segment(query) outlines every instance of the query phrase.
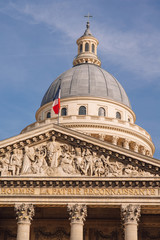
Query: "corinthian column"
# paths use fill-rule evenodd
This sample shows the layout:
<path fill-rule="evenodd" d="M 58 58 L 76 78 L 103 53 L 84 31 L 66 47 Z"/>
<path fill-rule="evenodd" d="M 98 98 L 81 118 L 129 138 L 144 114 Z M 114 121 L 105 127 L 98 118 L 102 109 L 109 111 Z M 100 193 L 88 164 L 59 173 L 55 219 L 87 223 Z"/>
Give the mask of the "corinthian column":
<path fill-rule="evenodd" d="M 15 208 L 17 219 L 17 223 L 18 227 L 17 232 L 17 240 L 29 240 L 30 236 L 30 226 L 32 218 L 34 215 L 34 209 L 32 204 L 17 204 L 16 203 Z"/>
<path fill-rule="evenodd" d="M 140 206 L 138 205 L 134 205 L 130 204 L 128 205 L 123 205 L 121 206 L 121 210 L 122 220 L 124 228 L 125 240 L 137 240 L 138 238 L 138 230 L 137 230 L 140 214 Z"/>
<path fill-rule="evenodd" d="M 113 136 L 112 139 L 112 144 L 117 145 L 119 137 L 117 136 Z"/>
<path fill-rule="evenodd" d="M 124 145 L 124 148 L 129 149 L 129 141 L 130 140 L 126 139 L 124 141 L 123 147 Z"/>
<path fill-rule="evenodd" d="M 83 240 L 83 227 L 85 219 L 85 218 L 87 215 L 87 209 L 86 205 L 73 204 L 71 205 L 72 204 L 68 205 L 68 210 L 70 217 L 69 219 L 71 220 L 71 229 L 70 240 Z"/>

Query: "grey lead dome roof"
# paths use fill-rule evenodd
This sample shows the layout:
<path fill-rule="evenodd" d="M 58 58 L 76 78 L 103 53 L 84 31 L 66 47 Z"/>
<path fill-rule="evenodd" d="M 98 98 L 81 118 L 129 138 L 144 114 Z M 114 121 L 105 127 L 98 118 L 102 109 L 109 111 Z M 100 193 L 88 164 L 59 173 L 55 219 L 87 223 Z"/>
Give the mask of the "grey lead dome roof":
<path fill-rule="evenodd" d="M 105 98 L 113 100 L 123 104 L 131 108 L 131 106 L 127 95 L 125 91 L 119 82 L 109 73 L 98 66 L 93 64 L 84 63 L 80 65 L 75 66 L 63 73 L 54 81 L 52 83 L 45 94 L 41 103 L 41 107 L 42 106 L 54 100 L 55 95 L 60 84 L 61 84 L 61 98 L 76 97 L 84 96 Z"/>

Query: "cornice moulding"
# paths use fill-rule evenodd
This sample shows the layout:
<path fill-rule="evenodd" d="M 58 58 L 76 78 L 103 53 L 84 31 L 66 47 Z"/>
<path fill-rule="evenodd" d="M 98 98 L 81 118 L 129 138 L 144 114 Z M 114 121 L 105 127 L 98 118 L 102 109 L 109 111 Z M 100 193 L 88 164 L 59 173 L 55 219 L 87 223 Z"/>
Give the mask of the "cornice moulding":
<path fill-rule="evenodd" d="M 125 159 L 127 159 L 133 163 L 136 164 L 140 163 L 140 166 L 143 162 L 144 166 L 147 164 L 147 168 L 151 170 L 153 166 L 153 168 L 157 172 L 159 171 L 160 165 L 160 161 L 150 157 L 142 155 L 120 147 L 111 144 L 76 131 L 57 125 L 53 124 L 48 125 L 35 130 L 22 134 L 19 135 L 6 140 L 1 141 L 0 146 L 1 155 L 6 151 L 10 149 L 17 148 L 17 147 L 22 148 L 27 145 L 29 146 L 45 141 L 50 138 L 51 135 L 56 136 L 56 140 L 60 139 L 69 143 L 76 144 L 89 148 L 93 148 L 94 149 L 102 152 L 111 155 L 113 154 L 117 159 L 118 157 L 121 161 L 125 161 Z M 36 137 L 37 137 L 37 141 L 34 141 Z"/>

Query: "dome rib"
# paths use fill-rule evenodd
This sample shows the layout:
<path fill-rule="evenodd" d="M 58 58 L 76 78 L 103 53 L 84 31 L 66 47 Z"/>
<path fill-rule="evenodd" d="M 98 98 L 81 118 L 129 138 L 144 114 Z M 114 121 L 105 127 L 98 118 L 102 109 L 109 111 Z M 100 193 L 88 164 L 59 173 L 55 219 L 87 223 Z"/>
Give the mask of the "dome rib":
<path fill-rule="evenodd" d="M 76 70 L 75 68 L 75 71 L 73 73 L 70 85 L 69 92 L 71 95 L 71 88 L 73 80 Z"/>
<path fill-rule="evenodd" d="M 120 87 L 119 84 L 118 80 L 112 75 L 112 76 L 115 80 L 119 89 L 121 97 L 122 103 L 123 101 L 122 92 Z"/>
<path fill-rule="evenodd" d="M 102 74 L 105 80 L 106 88 L 107 94 L 108 96 L 108 87 L 106 78 L 104 73 L 103 73 L 102 69 L 97 67 Z"/>

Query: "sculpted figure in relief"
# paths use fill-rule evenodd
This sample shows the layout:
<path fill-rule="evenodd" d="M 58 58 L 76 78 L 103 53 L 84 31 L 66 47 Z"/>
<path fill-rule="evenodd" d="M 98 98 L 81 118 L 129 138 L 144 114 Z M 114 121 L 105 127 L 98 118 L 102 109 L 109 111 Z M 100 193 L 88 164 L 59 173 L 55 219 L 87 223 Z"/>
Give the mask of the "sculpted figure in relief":
<path fill-rule="evenodd" d="M 81 174 L 85 174 L 85 169 L 84 158 L 82 156 L 82 152 L 81 148 L 75 148 L 74 164 L 75 166 L 76 172 Z"/>
<path fill-rule="evenodd" d="M 110 156 L 105 156 L 105 155 L 95 151 L 81 147 L 72 146 L 67 144 L 61 144 L 55 141 L 55 137 L 52 137 L 52 141 L 46 142 L 40 144 L 35 147 L 31 147 L 25 146 L 24 150 L 20 149 L 14 149 L 12 153 L 8 151 L 2 156 L 0 158 L 0 175 L 3 176 L 31 175 L 50 176 L 67 176 L 69 175 L 78 176 L 82 175 L 87 176 L 105 177 L 116 176 L 114 177 L 125 176 L 133 177 L 138 176 L 154 176 L 154 174 L 141 169 L 137 166 L 134 166 L 130 163 L 123 163 Z"/>
<path fill-rule="evenodd" d="M 5 153 L 5 155 L 0 161 L 1 166 L 0 167 L 1 176 L 8 176 L 9 174 L 9 167 L 10 159 L 11 155 L 9 151 Z"/>
<path fill-rule="evenodd" d="M 43 175 L 41 174 L 45 174 L 45 172 L 48 166 L 46 161 L 45 158 L 47 154 L 46 152 L 47 152 L 46 146 L 40 146 L 40 147 L 35 149 L 35 161 L 32 166 L 32 169 L 33 173 Z"/>
<path fill-rule="evenodd" d="M 58 168 L 58 173 L 61 173 L 63 175 L 68 174 L 66 175 L 76 174 L 76 168 L 75 170 L 74 165 L 73 156 L 70 154 L 69 147 L 67 144 L 65 144 L 61 146 L 62 150 L 62 153 L 60 157 L 60 160 Z"/>
<path fill-rule="evenodd" d="M 30 147 L 30 148 L 27 146 L 25 146 L 24 152 L 23 163 L 21 173 L 22 174 L 32 173 L 32 165 L 35 160 L 35 151 L 33 147 Z"/>
<path fill-rule="evenodd" d="M 129 164 L 124 168 L 123 174 L 129 176 L 133 177 L 136 176 L 152 176 L 154 175 L 149 172 L 146 172 L 141 169 L 140 169 L 136 166 L 131 166 L 133 165 Z"/>
<path fill-rule="evenodd" d="M 20 174 L 20 170 L 22 165 L 22 161 L 23 153 L 21 149 L 15 149 L 14 148 L 13 153 L 10 160 L 10 167 L 11 175 L 18 175 Z"/>
<path fill-rule="evenodd" d="M 93 176 L 91 175 L 93 175 L 93 167 L 92 154 L 90 150 L 88 149 L 87 149 L 84 157 L 85 163 L 85 175 Z"/>
<path fill-rule="evenodd" d="M 52 141 L 47 144 L 47 154 L 49 165 L 49 166 L 57 168 L 55 167 L 58 167 L 58 160 L 60 148 L 59 142 L 58 144 L 55 140 L 55 138 L 53 135 L 52 140 Z"/>
<path fill-rule="evenodd" d="M 100 176 L 104 175 L 105 171 L 105 169 L 103 165 L 103 163 L 100 158 L 95 162 L 95 172 L 94 170 L 95 176 L 101 177 Z"/>

